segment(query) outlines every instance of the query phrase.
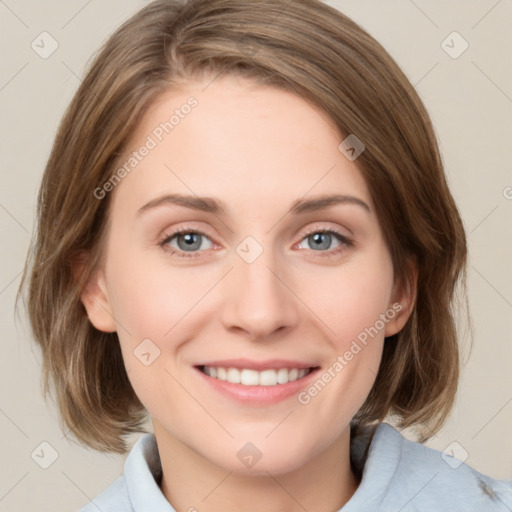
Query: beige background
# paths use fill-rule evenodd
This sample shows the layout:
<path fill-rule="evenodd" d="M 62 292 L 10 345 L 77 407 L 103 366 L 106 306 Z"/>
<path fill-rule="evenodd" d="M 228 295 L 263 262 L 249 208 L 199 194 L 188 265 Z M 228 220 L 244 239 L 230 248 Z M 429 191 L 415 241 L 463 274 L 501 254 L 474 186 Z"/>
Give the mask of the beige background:
<path fill-rule="evenodd" d="M 457 456 L 468 454 L 466 462 L 480 471 L 501 478 L 512 478 L 512 376 L 512 274 L 509 267 L 512 260 L 512 64 L 512 4 L 511 0 L 409 1 L 342 0 L 328 2 L 353 18 L 379 40 L 403 68 L 427 105 L 436 127 L 451 188 L 462 213 L 470 243 L 469 291 L 474 325 L 474 348 L 464 369 L 457 405 L 445 429 L 427 444 L 442 450 L 451 448 Z M 0 380 L 0 511 L 67 512 L 78 509 L 111 483 L 121 473 L 124 457 L 103 455 L 85 450 L 63 436 L 53 405 L 43 403 L 40 387 L 40 355 L 32 343 L 25 319 L 14 322 L 14 300 L 34 221 L 36 193 L 60 118 L 77 87 L 89 57 L 118 25 L 147 2 L 132 0 L 54 0 L 48 1 L 0 0 L 1 73 L 0 77 L 1 143 L 0 231 L 2 238 L 0 254 L 0 290 L 2 345 Z M 58 42 L 58 49 L 45 60 L 32 49 L 31 44 L 45 30 Z M 49 469 L 42 469 L 30 456 L 45 441 L 59 454 Z M 450 57 L 441 44 L 455 30 L 470 46 L 457 58 Z M 453 55 L 463 49 L 464 40 L 451 35 L 444 44 Z"/>

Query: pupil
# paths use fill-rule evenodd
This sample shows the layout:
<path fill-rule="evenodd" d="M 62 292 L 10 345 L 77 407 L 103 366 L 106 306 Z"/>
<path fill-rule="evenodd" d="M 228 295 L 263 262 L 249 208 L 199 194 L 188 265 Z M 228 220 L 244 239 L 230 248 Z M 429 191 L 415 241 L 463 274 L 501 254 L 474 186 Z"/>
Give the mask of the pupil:
<path fill-rule="evenodd" d="M 330 244 L 330 239 L 331 235 L 327 233 L 315 233 L 312 237 L 315 242 L 316 247 L 314 248 L 316 249 L 320 248 L 324 249 L 328 249 Z M 321 238 L 326 237 L 323 241 Z M 322 244 L 322 240 L 323 242 L 323 246 Z"/>
<path fill-rule="evenodd" d="M 178 238 L 178 245 L 181 246 L 180 240 L 183 239 L 185 243 L 184 242 L 184 248 L 187 249 L 195 249 L 199 248 L 200 244 L 199 237 L 200 235 L 196 233 L 187 233 L 183 235 L 182 234 L 181 238 L 182 239 Z"/>

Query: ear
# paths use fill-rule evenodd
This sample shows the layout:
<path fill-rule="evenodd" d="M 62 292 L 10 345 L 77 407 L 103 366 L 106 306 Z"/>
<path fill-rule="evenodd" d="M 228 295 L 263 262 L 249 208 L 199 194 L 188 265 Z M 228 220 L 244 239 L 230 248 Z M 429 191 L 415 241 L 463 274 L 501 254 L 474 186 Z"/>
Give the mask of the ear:
<path fill-rule="evenodd" d="M 93 274 L 87 283 L 81 296 L 81 300 L 86 310 L 90 321 L 95 328 L 104 332 L 113 332 L 117 331 L 117 326 L 114 318 L 107 291 L 103 269 L 100 269 Z M 82 252 L 74 261 L 72 265 L 72 271 L 77 281 L 87 267 L 86 261 L 86 256 Z"/>
<path fill-rule="evenodd" d="M 407 276 L 403 279 L 395 281 L 391 301 L 389 308 L 396 312 L 395 316 L 386 324 L 385 333 L 385 337 L 391 336 L 401 331 L 409 318 L 414 308 L 416 302 L 417 290 L 418 266 L 415 259 L 410 258 L 407 262 L 408 270 Z"/>

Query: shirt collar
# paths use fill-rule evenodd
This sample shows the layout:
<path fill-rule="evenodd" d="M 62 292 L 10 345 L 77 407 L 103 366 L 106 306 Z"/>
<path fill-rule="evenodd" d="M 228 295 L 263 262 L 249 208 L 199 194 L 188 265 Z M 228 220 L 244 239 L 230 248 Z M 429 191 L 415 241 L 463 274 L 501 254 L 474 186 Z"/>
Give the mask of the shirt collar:
<path fill-rule="evenodd" d="M 156 439 L 153 433 L 148 433 L 137 440 L 126 460 L 124 468 L 124 474 L 128 495 L 133 508 L 134 512 L 140 512 L 152 510 L 163 512 L 176 512 L 175 510 L 166 499 L 159 486 L 162 474 L 162 468 L 157 446 Z"/>

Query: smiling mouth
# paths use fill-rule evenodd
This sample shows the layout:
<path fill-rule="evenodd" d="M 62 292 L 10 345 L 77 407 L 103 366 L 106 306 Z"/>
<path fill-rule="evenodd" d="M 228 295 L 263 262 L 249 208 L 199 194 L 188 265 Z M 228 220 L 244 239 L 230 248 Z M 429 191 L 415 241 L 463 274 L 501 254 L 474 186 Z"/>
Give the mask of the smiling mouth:
<path fill-rule="evenodd" d="M 247 386 L 275 386 L 285 384 L 299 380 L 305 377 L 319 367 L 303 368 L 291 368 L 269 369 L 258 371 L 253 369 L 241 368 L 241 369 L 229 367 L 230 368 L 200 365 L 198 368 L 201 372 L 210 377 L 221 381 L 225 381 L 234 384 L 239 384 Z"/>

